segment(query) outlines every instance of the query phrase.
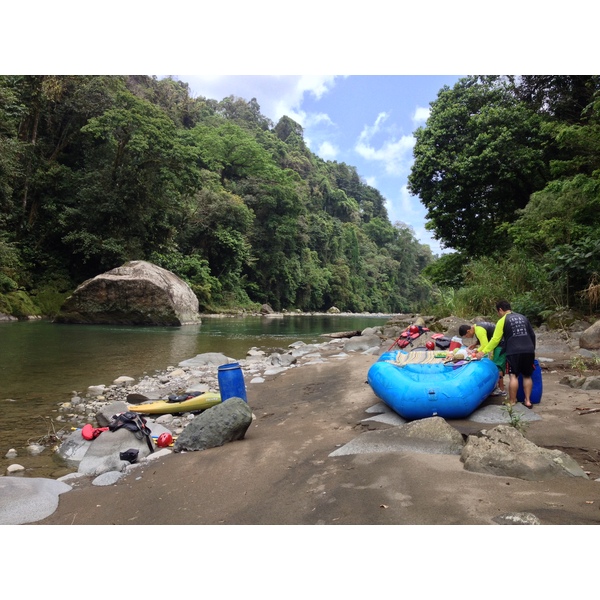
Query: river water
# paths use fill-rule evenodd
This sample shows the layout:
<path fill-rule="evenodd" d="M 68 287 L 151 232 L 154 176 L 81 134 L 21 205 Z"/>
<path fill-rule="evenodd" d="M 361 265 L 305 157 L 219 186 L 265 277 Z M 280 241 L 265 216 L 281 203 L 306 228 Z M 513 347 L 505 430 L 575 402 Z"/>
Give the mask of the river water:
<path fill-rule="evenodd" d="M 37 457 L 27 457 L 26 445 L 52 433 L 52 420 L 60 403 L 69 401 L 75 392 L 83 393 L 91 385 L 110 385 L 118 376 L 130 376 L 137 380 L 146 374 L 151 375 L 202 353 L 218 352 L 237 360 L 244 358 L 252 346 L 267 351 L 285 348 L 299 340 L 309 343 L 326 341 L 320 334 L 362 329 L 385 324 L 390 315 L 286 315 L 273 317 L 202 317 L 202 324 L 179 327 L 143 327 L 55 324 L 48 321 L 36 321 L 0 323 L 0 470 L 2 475 L 8 465 L 16 462 L 27 467 L 26 476 L 47 477 L 61 476 L 47 450 Z M 17 459 L 4 458 L 10 448 L 17 449 Z"/>

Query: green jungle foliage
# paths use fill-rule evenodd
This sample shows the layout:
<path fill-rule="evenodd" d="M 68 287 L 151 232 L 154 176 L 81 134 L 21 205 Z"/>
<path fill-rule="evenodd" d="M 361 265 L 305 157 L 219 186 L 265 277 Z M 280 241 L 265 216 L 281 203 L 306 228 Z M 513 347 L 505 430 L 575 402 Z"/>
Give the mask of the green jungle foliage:
<path fill-rule="evenodd" d="M 18 315 L 55 313 L 65 296 L 84 280 L 134 259 L 149 260 L 174 272 L 191 285 L 204 311 L 252 308 L 264 302 L 278 309 L 325 310 L 333 305 L 344 311 L 419 312 L 443 316 L 495 315 L 495 301 L 505 299 L 537 323 L 555 309 L 571 307 L 593 314 L 600 301 L 600 76 L 471 76 L 439 91 L 425 126 L 417 129 L 409 188 L 427 208 L 428 228 L 450 253 L 434 258 L 428 246 L 420 245 L 407 225 L 390 223 L 381 193 L 363 182 L 353 166 L 320 159 L 305 146 L 302 127 L 287 116 L 275 124 L 261 114 L 257 100 L 192 98 L 185 82 L 141 76 L 0 76 L 0 311 Z"/>
<path fill-rule="evenodd" d="M 187 84 L 168 78 L 160 80 L 145 76 L 0 76 L 0 310 L 21 316 L 26 307 L 17 301 L 23 294 L 35 304 L 30 313 L 55 314 L 66 295 L 85 280 L 131 260 L 148 260 L 172 271 L 191 285 L 203 311 L 251 308 L 267 302 L 275 309 L 325 310 L 334 305 L 344 311 L 397 312 L 416 310 L 428 290 L 418 275 L 432 259 L 430 248 L 419 243 L 408 226 L 390 223 L 382 195 L 363 182 L 353 166 L 319 159 L 305 145 L 302 127 L 286 116 L 275 125 L 261 114 L 258 102 L 229 97 L 219 101 L 191 97 Z"/>
<path fill-rule="evenodd" d="M 434 284 L 431 310 L 444 314 L 450 310 L 459 316 L 493 315 L 496 300 L 509 299 L 513 308 L 538 323 L 549 313 L 560 308 L 573 307 L 592 315 L 599 309 L 600 290 L 600 76 L 570 76 L 470 77 L 462 79 L 451 89 L 445 85 L 432 105 L 427 125 L 415 131 L 414 162 L 409 179 L 409 189 L 427 206 L 428 227 L 444 247 L 455 250 L 427 266 L 422 273 Z"/>

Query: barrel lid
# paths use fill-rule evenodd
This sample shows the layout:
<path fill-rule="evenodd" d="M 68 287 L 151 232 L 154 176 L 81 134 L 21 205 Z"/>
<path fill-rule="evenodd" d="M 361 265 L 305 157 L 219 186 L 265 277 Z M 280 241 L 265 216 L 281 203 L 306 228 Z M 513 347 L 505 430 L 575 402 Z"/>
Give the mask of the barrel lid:
<path fill-rule="evenodd" d="M 228 370 L 240 368 L 240 367 L 239 363 L 235 362 L 233 363 L 229 363 L 224 365 L 220 365 L 218 368 L 218 370 Z"/>

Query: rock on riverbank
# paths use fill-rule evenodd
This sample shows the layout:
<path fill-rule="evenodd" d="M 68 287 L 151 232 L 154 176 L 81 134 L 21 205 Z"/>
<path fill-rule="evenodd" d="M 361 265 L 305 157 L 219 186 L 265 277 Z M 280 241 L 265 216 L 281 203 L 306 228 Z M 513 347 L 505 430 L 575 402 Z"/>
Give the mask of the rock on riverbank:
<path fill-rule="evenodd" d="M 344 359 L 348 352 L 378 353 L 383 339 L 369 330 L 365 334 L 349 338 L 335 338 L 319 344 L 309 344 L 299 341 L 292 344 L 287 352 L 275 352 L 268 355 L 263 351 L 253 348 L 249 350 L 245 359 L 237 361 L 220 353 L 205 353 L 183 361 L 153 376 L 145 376 L 137 382 L 129 376 L 120 376 L 110 386 L 98 385 L 89 387 L 84 394 L 74 396 L 71 401 L 61 404 L 57 421 L 72 423 L 74 427 L 81 427 L 87 423 L 97 426 L 97 416 L 106 406 L 116 402 L 138 404 L 141 397 L 150 400 L 166 399 L 171 395 L 200 392 L 218 392 L 218 366 L 235 362 L 241 366 L 246 386 L 261 384 L 267 378 L 304 365 Z M 177 416 L 167 415 L 155 417 L 160 423 L 170 428 L 176 436 L 194 415 L 188 412 Z"/>
<path fill-rule="evenodd" d="M 130 261 L 121 266 L 83 282 L 64 302 L 55 320 L 60 323 L 85 323 L 155 325 L 181 325 L 200 322 L 200 316 L 198 312 L 198 300 L 188 284 L 171 272 L 146 261 Z"/>

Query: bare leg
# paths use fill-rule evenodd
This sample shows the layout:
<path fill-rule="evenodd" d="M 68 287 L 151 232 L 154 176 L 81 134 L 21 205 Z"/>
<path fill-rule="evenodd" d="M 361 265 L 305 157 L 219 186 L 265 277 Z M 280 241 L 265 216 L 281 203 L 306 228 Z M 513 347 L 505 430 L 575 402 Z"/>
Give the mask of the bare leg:
<path fill-rule="evenodd" d="M 524 399 L 524 405 L 531 408 L 531 401 L 530 399 L 532 391 L 533 383 L 532 377 L 524 377 L 522 378 L 523 382 L 523 389 L 525 398 Z"/>
<path fill-rule="evenodd" d="M 517 398 L 517 393 L 519 385 L 518 377 L 510 372 L 509 377 L 509 403 L 512 405 L 516 404 Z"/>
<path fill-rule="evenodd" d="M 505 391 L 504 377 L 504 373 L 500 372 L 499 374 L 498 387 L 501 391 Z"/>

